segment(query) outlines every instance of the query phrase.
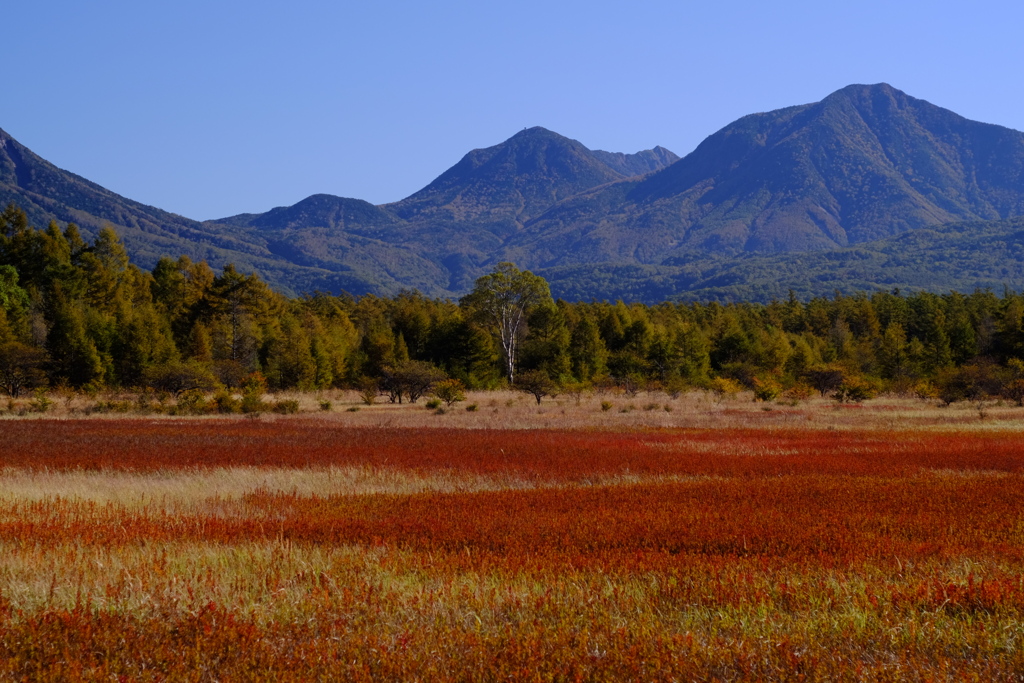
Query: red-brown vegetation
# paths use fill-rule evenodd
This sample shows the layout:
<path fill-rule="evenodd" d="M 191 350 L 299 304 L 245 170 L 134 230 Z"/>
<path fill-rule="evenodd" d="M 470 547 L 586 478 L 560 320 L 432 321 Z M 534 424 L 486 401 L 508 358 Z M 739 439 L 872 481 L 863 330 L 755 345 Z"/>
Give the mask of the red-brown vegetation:
<path fill-rule="evenodd" d="M 0 673 L 22 680 L 572 680 L 1017 680 L 1024 671 L 1024 447 L 1015 433 L 748 430 L 617 432 L 354 429 L 287 421 L 6 423 L 0 467 L 41 472 L 113 470 L 168 476 L 175 471 L 244 466 L 267 468 L 365 467 L 462 477 L 466 490 L 320 496 L 258 489 L 232 499 L 199 501 L 189 509 L 97 503 L 55 496 L 42 500 L 0 500 Z"/>

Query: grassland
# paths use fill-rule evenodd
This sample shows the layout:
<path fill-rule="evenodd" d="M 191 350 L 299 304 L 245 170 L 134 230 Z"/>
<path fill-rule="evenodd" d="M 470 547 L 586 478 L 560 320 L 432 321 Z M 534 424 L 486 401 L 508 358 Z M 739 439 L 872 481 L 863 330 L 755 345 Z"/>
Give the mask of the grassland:
<path fill-rule="evenodd" d="M 320 397 L 304 397 L 307 412 L 294 416 L 172 418 L 86 413 L 71 403 L 34 419 L 0 420 L 0 678 L 37 681 L 120 680 L 1020 680 L 1024 675 L 1024 467 L 1023 408 L 996 405 L 944 408 L 911 399 L 880 399 L 855 408 L 814 400 L 797 406 L 644 394 L 528 402 L 512 394 L 470 396 L 479 408 L 438 414 L 419 406 L 357 406 L 356 396 L 331 395 L 332 411 L 319 411 Z"/>

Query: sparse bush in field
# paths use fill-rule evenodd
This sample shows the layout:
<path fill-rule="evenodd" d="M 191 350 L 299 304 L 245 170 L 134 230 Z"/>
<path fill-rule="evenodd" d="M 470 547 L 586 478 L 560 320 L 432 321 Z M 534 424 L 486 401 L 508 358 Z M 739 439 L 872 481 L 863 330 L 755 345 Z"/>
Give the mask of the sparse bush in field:
<path fill-rule="evenodd" d="M 615 406 L 612 402 L 605 400 L 601 402 L 601 409 L 604 413 L 610 410 Z"/>
<path fill-rule="evenodd" d="M 425 407 L 430 410 L 433 410 L 438 408 L 442 405 L 442 401 L 437 398 L 432 398 L 426 402 Z"/>
<path fill-rule="evenodd" d="M 130 401 L 110 399 L 105 401 L 98 401 L 87 411 L 90 413 L 131 413 L 136 405 Z M 174 414 L 195 414 L 190 412 L 174 410 Z"/>
<path fill-rule="evenodd" d="M 181 362 L 173 361 L 154 366 L 145 372 L 144 379 L 147 385 L 161 391 L 165 391 L 179 398 L 185 393 L 192 391 L 211 391 L 217 384 L 217 380 L 208 368 L 196 361 Z"/>
<path fill-rule="evenodd" d="M 468 412 L 476 412 L 478 409 L 478 405 L 475 403 L 471 403 L 466 406 L 465 409 Z"/>
<path fill-rule="evenodd" d="M 638 375 L 631 373 L 619 379 L 618 386 L 627 396 L 631 398 L 635 397 L 640 390 L 644 382 L 642 377 Z"/>
<path fill-rule="evenodd" d="M 247 414 L 257 414 L 266 410 L 268 406 L 262 400 L 260 395 L 247 393 L 243 395 L 240 405 L 241 412 Z"/>
<path fill-rule="evenodd" d="M 777 398 L 782 392 L 782 387 L 780 383 L 772 377 L 761 376 L 753 378 L 753 386 L 754 400 L 768 402 Z"/>
<path fill-rule="evenodd" d="M 835 400 L 839 403 L 859 403 L 874 397 L 878 391 L 873 384 L 862 377 L 849 376 L 835 389 L 834 396 Z"/>
<path fill-rule="evenodd" d="M 819 365 L 811 368 L 804 373 L 804 378 L 813 388 L 819 392 L 822 397 L 835 390 L 844 382 L 848 373 L 847 369 L 840 365 L 836 364 L 829 364 L 825 365 Z"/>
<path fill-rule="evenodd" d="M 580 406 L 583 396 L 589 391 L 589 387 L 587 384 L 580 382 L 567 382 L 562 384 L 562 391 L 573 399 L 576 405 Z"/>
<path fill-rule="evenodd" d="M 135 410 L 140 413 L 145 414 L 151 412 L 153 408 L 150 394 L 141 391 L 136 398 L 135 403 Z"/>
<path fill-rule="evenodd" d="M 515 388 L 534 397 L 539 406 L 544 396 L 556 396 L 556 386 L 545 371 L 538 370 L 532 370 L 523 373 L 516 379 Z"/>
<path fill-rule="evenodd" d="M 46 353 L 40 349 L 18 342 L 11 342 L 0 345 L 0 386 L 11 398 L 17 398 L 23 390 L 38 387 L 45 386 L 47 379 L 44 370 L 47 360 Z M 0 296 L 4 291 L 0 289 Z"/>
<path fill-rule="evenodd" d="M 299 401 L 290 399 L 288 400 L 282 400 L 275 402 L 272 408 L 272 412 L 279 414 L 297 414 L 299 411 Z"/>
<path fill-rule="evenodd" d="M 43 413 L 47 412 L 52 404 L 52 401 L 47 394 L 45 387 L 37 387 L 34 393 L 34 397 L 30 403 L 30 409 L 34 412 Z"/>
<path fill-rule="evenodd" d="M 931 381 L 923 380 L 914 385 L 913 393 L 918 398 L 924 400 L 930 400 L 939 398 L 938 388 Z"/>
<path fill-rule="evenodd" d="M 322 399 L 318 402 L 319 407 L 322 412 L 330 412 L 334 406 L 330 400 Z"/>
<path fill-rule="evenodd" d="M 980 362 L 955 368 L 951 368 L 941 371 L 936 378 L 935 382 L 938 393 L 938 398 L 948 405 L 958 401 L 980 401 L 992 396 L 998 395 L 1003 388 L 1005 371 L 997 366 L 989 362 Z"/>
<path fill-rule="evenodd" d="M 416 403 L 421 396 L 431 392 L 435 385 L 445 379 L 445 373 L 430 363 L 410 360 L 393 366 L 385 366 L 382 370 L 382 376 L 380 382 L 380 387 L 388 396 L 391 403 L 403 403 L 403 398 L 407 398 L 410 403 Z"/>
<path fill-rule="evenodd" d="M 222 389 L 215 394 L 212 400 L 212 407 L 215 412 L 222 414 L 229 414 L 240 413 L 242 410 L 241 402 L 226 389 Z"/>
<path fill-rule="evenodd" d="M 346 412 L 352 412 L 352 413 L 361 411 L 359 406 L 352 406 L 348 408 L 347 408 Z"/>
<path fill-rule="evenodd" d="M 644 405 L 643 408 L 646 411 L 652 411 L 657 410 L 661 407 L 660 404 L 652 402 Z"/>
<path fill-rule="evenodd" d="M 377 397 L 380 392 L 378 381 L 370 377 L 363 377 L 358 380 L 357 385 L 359 396 L 363 403 L 368 406 L 374 405 Z"/>
<path fill-rule="evenodd" d="M 207 410 L 207 403 L 204 393 L 198 389 L 191 389 L 181 393 L 178 397 L 175 408 L 174 414 L 183 415 L 196 415 L 205 413 Z"/>
<path fill-rule="evenodd" d="M 720 402 L 725 399 L 734 397 L 743 390 L 742 385 L 735 380 L 723 377 L 712 379 L 709 385 L 710 390 L 715 395 L 716 400 Z"/>
<path fill-rule="evenodd" d="M 241 412 L 248 414 L 256 414 L 267 409 L 268 406 L 262 400 L 267 388 L 267 379 L 259 372 L 253 372 L 242 381 L 242 391 Z"/>
<path fill-rule="evenodd" d="M 434 396 L 445 403 L 449 407 L 455 403 L 460 402 L 465 400 L 465 388 L 462 382 L 457 379 L 448 379 L 440 382 L 434 387 L 433 392 Z"/>
<path fill-rule="evenodd" d="M 673 400 L 678 399 L 688 388 L 687 382 L 681 377 L 677 376 L 673 376 L 663 383 L 663 388 L 666 394 Z"/>
<path fill-rule="evenodd" d="M 809 400 L 814 393 L 814 389 L 808 384 L 804 382 L 798 382 L 783 393 L 783 397 L 795 402 Z"/>

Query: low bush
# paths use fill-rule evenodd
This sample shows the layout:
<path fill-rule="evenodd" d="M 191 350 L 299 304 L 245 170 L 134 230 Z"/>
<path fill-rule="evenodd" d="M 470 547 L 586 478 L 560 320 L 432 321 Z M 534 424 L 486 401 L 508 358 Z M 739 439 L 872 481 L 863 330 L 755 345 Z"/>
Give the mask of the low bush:
<path fill-rule="evenodd" d="M 282 400 L 274 403 L 272 411 L 277 414 L 297 414 L 299 411 L 299 402 L 296 400 Z"/>

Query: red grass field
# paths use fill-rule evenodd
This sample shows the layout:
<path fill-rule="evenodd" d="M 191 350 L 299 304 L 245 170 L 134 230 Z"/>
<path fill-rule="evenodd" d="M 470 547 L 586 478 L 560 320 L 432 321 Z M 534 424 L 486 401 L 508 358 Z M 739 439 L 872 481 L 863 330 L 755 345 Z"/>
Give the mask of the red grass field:
<path fill-rule="evenodd" d="M 0 672 L 12 680 L 421 680 L 425 681 L 816 680 L 1022 680 L 1024 666 L 1024 438 L 1013 432 L 742 430 L 613 431 L 390 429 L 355 428 L 292 419 L 273 421 L 5 421 L 0 456 Z"/>

